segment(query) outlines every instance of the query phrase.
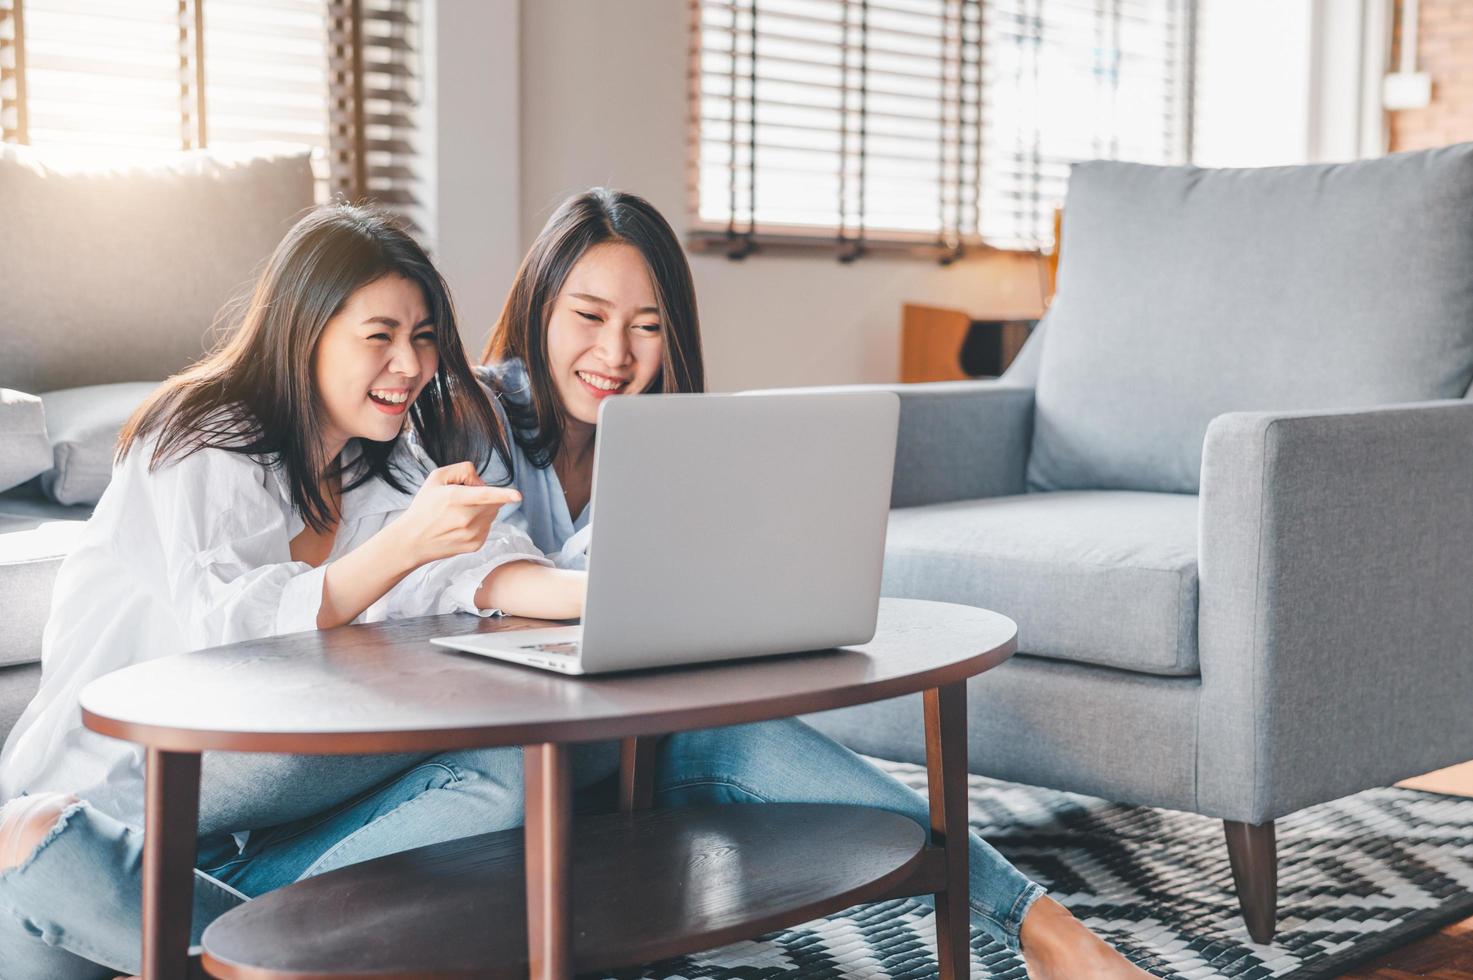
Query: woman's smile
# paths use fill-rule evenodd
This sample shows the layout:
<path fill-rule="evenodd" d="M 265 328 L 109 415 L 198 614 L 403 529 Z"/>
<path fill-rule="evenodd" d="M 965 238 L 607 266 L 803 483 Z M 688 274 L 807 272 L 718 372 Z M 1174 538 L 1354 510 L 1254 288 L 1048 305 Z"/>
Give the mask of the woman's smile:
<path fill-rule="evenodd" d="M 377 388 L 369 390 L 368 399 L 376 409 L 388 415 L 400 415 L 406 412 L 411 400 L 412 389 L 404 388 Z"/>
<path fill-rule="evenodd" d="M 621 393 L 629 384 L 628 379 L 623 379 L 604 374 L 583 370 L 573 372 L 591 397 L 598 399 Z"/>

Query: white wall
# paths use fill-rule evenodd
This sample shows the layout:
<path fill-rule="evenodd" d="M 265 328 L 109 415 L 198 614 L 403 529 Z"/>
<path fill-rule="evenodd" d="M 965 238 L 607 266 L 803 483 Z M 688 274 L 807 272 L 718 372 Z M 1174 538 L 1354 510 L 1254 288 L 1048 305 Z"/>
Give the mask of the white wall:
<path fill-rule="evenodd" d="M 521 237 L 528 244 L 564 196 L 600 183 L 635 192 L 651 200 L 682 234 L 687 223 L 687 67 L 689 3 L 685 0 L 526 0 L 522 6 L 521 137 Z M 843 266 L 830 255 L 755 255 L 738 263 L 714 254 L 691 256 L 701 310 L 708 376 L 713 390 L 788 385 L 888 381 L 898 379 L 900 307 L 906 300 L 957 306 L 978 313 L 1013 314 L 1037 309 L 1039 281 L 1034 260 L 1007 257 L 965 261 L 946 268 L 922 259 L 868 257 Z"/>
<path fill-rule="evenodd" d="M 520 112 L 519 36 L 520 6 L 517 0 L 430 0 L 425 5 L 425 98 L 421 132 L 431 207 L 431 249 L 454 294 L 462 335 L 471 354 L 477 354 L 499 310 L 523 249 L 520 230 L 519 116 Z"/>

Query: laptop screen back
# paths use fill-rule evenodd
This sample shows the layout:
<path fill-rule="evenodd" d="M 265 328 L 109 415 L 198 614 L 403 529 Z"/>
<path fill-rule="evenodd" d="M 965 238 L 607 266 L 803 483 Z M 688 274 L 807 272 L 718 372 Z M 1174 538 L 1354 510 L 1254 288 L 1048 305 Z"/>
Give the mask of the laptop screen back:
<path fill-rule="evenodd" d="M 899 403 L 895 394 L 876 390 L 743 395 L 654 395 L 607 399 L 601 407 L 593 491 L 588 594 L 583 623 L 584 666 L 606 669 L 762 655 L 867 642 L 874 634 L 894 462 Z"/>

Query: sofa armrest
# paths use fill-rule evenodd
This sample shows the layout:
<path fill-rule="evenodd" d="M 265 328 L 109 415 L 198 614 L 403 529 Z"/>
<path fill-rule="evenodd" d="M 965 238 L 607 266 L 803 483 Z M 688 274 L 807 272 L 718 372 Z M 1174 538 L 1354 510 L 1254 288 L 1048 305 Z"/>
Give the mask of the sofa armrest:
<path fill-rule="evenodd" d="M 1473 402 L 1445 401 L 1359 410 L 1280 413 L 1235 413 L 1214 419 L 1205 438 L 1201 491 L 1199 644 L 1202 680 L 1198 750 L 1199 811 L 1254 822 L 1473 757 L 1473 491 Z"/>
<path fill-rule="evenodd" d="M 1023 493 L 1033 418 L 1033 389 L 1004 381 L 972 381 L 780 389 L 793 392 L 881 390 L 897 393 L 901 403 L 891 507 L 905 507 Z"/>

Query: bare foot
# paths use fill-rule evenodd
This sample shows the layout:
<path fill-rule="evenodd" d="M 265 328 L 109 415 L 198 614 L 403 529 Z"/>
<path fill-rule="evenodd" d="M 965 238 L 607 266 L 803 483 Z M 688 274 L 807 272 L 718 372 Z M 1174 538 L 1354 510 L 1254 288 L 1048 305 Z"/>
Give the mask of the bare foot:
<path fill-rule="evenodd" d="M 20 866 L 44 840 L 66 808 L 77 801 L 77 797 L 56 793 L 20 797 L 0 807 L 0 872 Z"/>
<path fill-rule="evenodd" d="M 1137 967 L 1090 930 L 1060 904 L 1045 896 L 1034 903 L 1024 918 L 1020 935 L 1023 957 L 1031 980 L 1144 980 L 1152 975 Z"/>

